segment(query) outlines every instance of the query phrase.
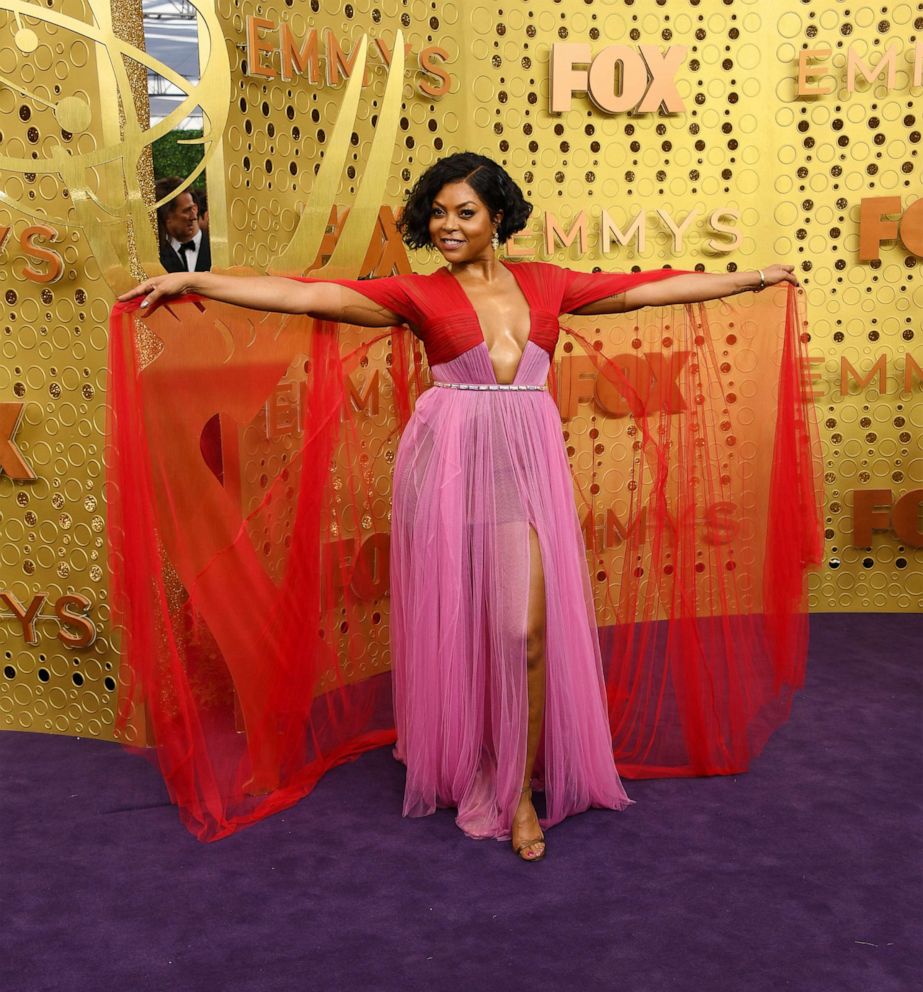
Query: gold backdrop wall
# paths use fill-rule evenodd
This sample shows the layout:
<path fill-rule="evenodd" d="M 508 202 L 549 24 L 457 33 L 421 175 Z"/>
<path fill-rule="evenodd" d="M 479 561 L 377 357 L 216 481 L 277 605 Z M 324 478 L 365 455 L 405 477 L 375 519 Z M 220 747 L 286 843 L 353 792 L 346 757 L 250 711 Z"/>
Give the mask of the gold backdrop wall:
<path fill-rule="evenodd" d="M 214 265 L 303 272 L 327 260 L 347 274 L 408 267 L 391 222 L 408 184 L 443 153 L 469 148 L 500 160 L 536 204 L 531 225 L 508 249 L 514 257 L 548 259 L 575 267 L 750 269 L 780 259 L 795 263 L 806 291 L 812 358 L 804 383 L 817 397 L 827 484 L 827 552 L 824 565 L 809 581 L 814 611 L 920 610 L 923 603 L 921 335 L 923 210 L 919 160 L 923 3 L 762 2 L 707 0 L 442 4 L 415 0 L 199 2 L 202 79 L 171 124 L 149 130 L 141 85 L 148 70 L 187 85 L 145 56 L 136 39 L 138 5 L 79 0 L 44 4 L 0 0 L 0 238 L 4 307 L 0 344 L 0 728 L 112 737 L 119 662 L 106 602 L 103 436 L 107 311 L 115 291 L 143 269 L 158 270 L 150 223 L 149 143 L 198 103 L 203 109 Z M 406 42 L 400 106 L 386 92 L 398 30 Z M 368 40 L 360 89 L 347 86 L 363 36 Z M 338 184 L 316 173 L 320 161 L 342 155 Z M 589 427 L 580 418 L 564 425 L 577 443 Z M 441 261 L 423 252 L 410 261 L 427 272 Z"/>

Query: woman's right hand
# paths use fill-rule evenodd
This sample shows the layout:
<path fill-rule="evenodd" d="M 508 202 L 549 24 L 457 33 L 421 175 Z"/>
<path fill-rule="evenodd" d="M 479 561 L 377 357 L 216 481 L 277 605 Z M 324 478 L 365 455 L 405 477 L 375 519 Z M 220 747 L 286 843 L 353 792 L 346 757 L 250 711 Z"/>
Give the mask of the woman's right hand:
<path fill-rule="evenodd" d="M 117 297 L 119 302 L 127 302 L 140 296 L 144 297 L 141 302 L 141 307 L 149 311 L 167 298 L 194 292 L 191 278 L 197 274 L 188 272 L 177 272 L 151 277 L 139 284 L 131 290 Z"/>

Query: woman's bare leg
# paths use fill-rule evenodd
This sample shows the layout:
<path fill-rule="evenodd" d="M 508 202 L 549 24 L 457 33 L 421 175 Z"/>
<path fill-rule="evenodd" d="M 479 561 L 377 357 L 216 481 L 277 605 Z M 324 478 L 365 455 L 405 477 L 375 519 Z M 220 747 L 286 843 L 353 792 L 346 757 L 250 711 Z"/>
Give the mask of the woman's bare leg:
<path fill-rule="evenodd" d="M 540 547 L 536 530 L 529 528 L 529 581 L 527 611 L 526 643 L 528 714 L 526 757 L 523 780 L 524 789 L 530 783 L 539 745 L 544 713 L 545 693 L 545 617 L 546 609 L 544 573 Z M 529 790 L 522 792 L 512 826 L 512 842 L 514 849 L 526 841 L 543 836 Z M 541 855 L 544 849 L 544 842 L 540 841 L 531 845 L 522 852 L 526 859 L 533 859 Z"/>

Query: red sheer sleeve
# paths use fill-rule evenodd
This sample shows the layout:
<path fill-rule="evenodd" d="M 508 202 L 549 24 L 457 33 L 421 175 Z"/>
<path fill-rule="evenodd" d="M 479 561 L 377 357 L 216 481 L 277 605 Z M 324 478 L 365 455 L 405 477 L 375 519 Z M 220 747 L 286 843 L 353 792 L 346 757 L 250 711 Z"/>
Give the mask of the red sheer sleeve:
<path fill-rule="evenodd" d="M 420 345 L 407 330 L 353 328 L 191 299 L 173 300 L 140 317 L 134 305 L 112 309 L 107 400 L 107 497 L 113 621 L 121 636 L 119 731 L 124 741 L 154 756 L 187 825 L 202 840 L 219 838 L 299 800 L 331 766 L 394 740 L 389 648 L 390 483 L 398 439 L 422 386 Z M 587 550 L 616 761 L 627 776 L 741 772 L 784 716 L 803 675 L 807 634 L 803 577 L 821 547 L 817 448 L 812 405 L 800 386 L 808 332 L 793 288 L 776 288 L 732 301 L 572 319 L 557 350 L 553 377 Z M 554 315 L 676 270 L 629 274 L 582 273 L 524 262 L 537 305 Z M 426 277 L 410 276 L 340 281 L 414 324 L 439 305 L 425 298 Z M 218 418 L 217 461 L 203 459 L 201 437 Z"/>
<path fill-rule="evenodd" d="M 390 310 L 400 317 L 403 323 L 418 328 L 422 326 L 424 319 L 423 302 L 421 295 L 420 277 L 415 275 L 399 275 L 364 279 L 338 279 L 322 280 L 353 290 L 375 303 Z M 322 281 L 305 278 L 298 280 L 303 282 Z"/>
<path fill-rule="evenodd" d="M 666 269 L 652 270 L 634 273 L 598 272 L 582 272 L 560 267 L 558 281 L 560 294 L 559 314 L 571 313 L 606 297 L 620 294 L 635 286 L 660 280 L 685 273 L 684 270 Z"/>
<path fill-rule="evenodd" d="M 804 570 L 821 559 L 822 541 L 820 462 L 813 405 L 802 384 L 808 334 L 794 287 L 775 287 L 765 292 L 695 305 L 646 308 L 621 315 L 573 317 L 563 335 L 556 387 L 577 489 L 578 513 L 587 543 L 617 766 L 628 777 L 728 774 L 745 770 L 773 730 L 786 719 L 794 691 L 803 681 L 808 643 Z M 621 277 L 572 274 L 561 306 L 579 307 L 619 287 Z"/>
<path fill-rule="evenodd" d="M 122 646 L 118 730 L 123 741 L 155 759 L 188 828 L 204 841 L 218 838 L 291 804 L 309 791 L 327 768 L 393 740 L 388 641 L 388 521 L 390 504 L 377 475 L 388 466 L 417 387 L 412 337 L 406 330 L 338 327 L 301 317 L 255 312 L 205 299 L 174 299 L 141 317 L 136 304 L 113 307 L 110 330 L 107 443 L 107 493 L 112 609 Z M 358 282 L 359 290 L 413 317 L 403 306 L 397 278 Z M 216 418 L 220 426 L 219 465 L 202 458 L 202 433 Z"/>

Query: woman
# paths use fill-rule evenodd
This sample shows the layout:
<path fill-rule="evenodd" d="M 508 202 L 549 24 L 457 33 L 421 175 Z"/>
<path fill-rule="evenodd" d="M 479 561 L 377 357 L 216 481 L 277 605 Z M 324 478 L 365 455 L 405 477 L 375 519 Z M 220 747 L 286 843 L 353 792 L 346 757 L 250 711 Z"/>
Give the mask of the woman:
<path fill-rule="evenodd" d="M 404 815 L 424 815 L 443 805 L 458 807 L 457 823 L 469 836 L 507 838 L 523 861 L 544 858 L 545 841 L 531 795 L 533 781 L 544 785 L 548 826 L 591 806 L 621 809 L 629 803 L 614 767 L 585 554 L 561 434 L 560 416 L 545 387 L 561 314 L 615 314 L 646 307 L 706 301 L 783 282 L 798 285 L 791 266 L 775 264 L 761 271 L 724 274 L 682 273 L 667 269 L 635 274 L 584 274 L 543 263 L 505 263 L 496 258 L 497 247 L 525 226 L 532 208 L 500 165 L 478 154 L 462 153 L 443 158 L 424 173 L 411 191 L 399 227 L 410 248 L 434 247 L 448 263 L 435 273 L 363 281 L 301 282 L 276 277 L 242 278 L 212 273 L 179 273 L 150 278 L 120 299 L 142 296 L 148 313 L 167 297 L 188 292 L 237 305 L 371 327 L 409 324 L 426 348 L 435 387 L 421 397 L 401 440 L 394 476 L 391 557 L 393 677 L 398 756 L 407 764 Z"/>

